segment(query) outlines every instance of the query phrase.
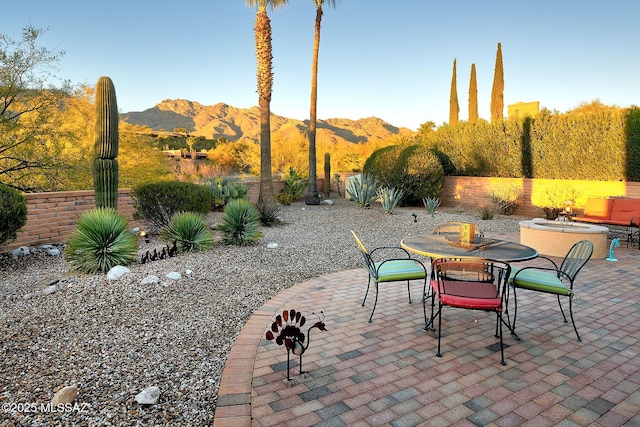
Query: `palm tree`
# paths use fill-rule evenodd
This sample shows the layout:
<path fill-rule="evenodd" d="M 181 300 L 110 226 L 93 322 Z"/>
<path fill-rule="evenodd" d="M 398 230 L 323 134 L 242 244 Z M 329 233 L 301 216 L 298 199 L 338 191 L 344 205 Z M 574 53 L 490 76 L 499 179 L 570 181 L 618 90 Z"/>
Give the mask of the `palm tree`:
<path fill-rule="evenodd" d="M 312 63 L 311 97 L 310 108 L 310 116 L 308 133 L 309 145 L 309 183 L 305 200 L 305 204 L 310 205 L 316 205 L 320 203 L 317 187 L 316 166 L 316 134 L 317 100 L 317 82 L 318 58 L 320 39 L 321 20 L 323 13 L 322 7 L 325 0 L 313 0 L 316 6 L 315 30 Z M 335 8 L 336 0 L 326 0 L 326 3 Z"/>
<path fill-rule="evenodd" d="M 268 6 L 274 9 L 286 5 L 289 0 L 245 0 L 245 4 L 251 7 L 257 8 L 256 18 L 254 27 L 255 35 L 257 66 L 257 89 L 259 96 L 260 120 L 260 183 L 258 201 L 258 206 L 271 206 L 276 204 L 273 192 L 271 157 L 270 106 L 273 83 L 271 29 L 270 20 L 267 13 Z"/>

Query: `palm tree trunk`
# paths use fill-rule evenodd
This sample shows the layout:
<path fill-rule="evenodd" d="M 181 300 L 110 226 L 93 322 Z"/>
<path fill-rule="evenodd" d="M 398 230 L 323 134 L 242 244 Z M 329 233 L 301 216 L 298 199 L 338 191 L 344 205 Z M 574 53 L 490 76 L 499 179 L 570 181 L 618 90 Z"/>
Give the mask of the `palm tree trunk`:
<path fill-rule="evenodd" d="M 266 7 L 261 7 L 256 15 L 255 28 L 256 41 L 257 75 L 260 115 L 260 153 L 261 158 L 260 163 L 260 183 L 258 201 L 258 206 L 271 206 L 275 205 L 275 200 L 273 192 L 271 161 L 270 118 L 270 105 L 273 82 L 271 31 L 270 20 L 266 11 Z"/>
<path fill-rule="evenodd" d="M 311 103 L 310 108 L 310 115 L 308 136 L 309 142 L 309 184 L 307 190 L 307 195 L 305 199 L 305 204 L 310 205 L 316 205 L 320 203 L 320 200 L 317 188 L 316 157 L 316 131 L 317 109 L 317 85 L 318 59 L 320 39 L 320 33 L 322 13 L 321 1 L 317 7 L 315 23 L 314 46 L 312 61 Z"/>

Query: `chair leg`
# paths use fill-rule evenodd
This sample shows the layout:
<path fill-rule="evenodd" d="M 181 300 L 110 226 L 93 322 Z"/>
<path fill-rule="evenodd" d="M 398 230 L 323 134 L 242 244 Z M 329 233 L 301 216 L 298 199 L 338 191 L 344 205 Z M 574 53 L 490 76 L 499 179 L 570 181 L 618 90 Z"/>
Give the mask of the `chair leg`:
<path fill-rule="evenodd" d="M 513 286 L 514 300 L 514 313 L 513 322 L 512 324 L 509 318 L 509 328 L 510 330 L 512 335 L 515 336 L 516 340 L 520 341 L 520 337 L 515 333 L 515 327 L 517 315 L 517 311 L 518 307 L 517 302 L 516 288 L 517 287 Z"/>
<path fill-rule="evenodd" d="M 435 330 L 434 326 L 433 328 L 434 317 L 435 293 L 430 290 L 429 293 L 431 295 L 426 295 L 425 299 L 423 300 L 424 302 L 423 307 L 425 319 L 425 326 L 423 330 L 426 331 L 431 330 Z M 426 298 L 430 298 L 431 300 L 431 315 L 429 319 L 427 321 L 426 312 Z M 431 328 L 428 327 L 431 325 Z"/>
<path fill-rule="evenodd" d="M 500 346 L 501 356 L 501 360 L 500 364 L 504 366 L 506 363 L 504 359 L 504 354 L 503 337 L 502 318 L 501 313 L 502 312 L 498 311 L 497 316 L 498 316 L 499 332 Z"/>
<path fill-rule="evenodd" d="M 564 323 L 568 323 L 568 322 L 564 313 L 560 299 L 560 295 L 557 295 L 557 298 L 560 309 L 564 319 Z"/>
<path fill-rule="evenodd" d="M 371 281 L 371 276 L 369 276 L 367 287 L 364 298 L 361 305 L 364 306 L 368 293 Z"/>
<path fill-rule="evenodd" d="M 572 298 L 570 297 L 569 305 L 570 311 L 570 316 L 573 326 L 575 333 L 576 331 L 577 341 L 581 342 L 581 339 L 578 333 L 573 316 L 572 309 Z"/>
<path fill-rule="evenodd" d="M 411 298 L 410 286 L 410 282 L 411 281 L 407 280 L 407 287 L 409 303 L 410 304 L 412 303 Z"/>
<path fill-rule="evenodd" d="M 377 280 L 375 283 L 375 298 L 373 308 L 368 322 L 371 323 L 372 321 L 373 314 L 374 314 L 378 299 L 378 290 L 379 286 Z"/>
<path fill-rule="evenodd" d="M 438 329 L 438 346 L 436 356 L 438 357 L 442 357 L 441 350 L 441 337 L 442 309 L 442 304 L 439 304 L 439 308 L 437 314 L 439 322 Z"/>

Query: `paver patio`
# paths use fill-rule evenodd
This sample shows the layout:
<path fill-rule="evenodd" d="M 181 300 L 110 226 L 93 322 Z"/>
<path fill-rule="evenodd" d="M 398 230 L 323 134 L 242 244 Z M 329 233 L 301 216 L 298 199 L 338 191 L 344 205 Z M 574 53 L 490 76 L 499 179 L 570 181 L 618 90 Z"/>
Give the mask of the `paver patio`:
<path fill-rule="evenodd" d="M 505 329 L 505 366 L 501 366 L 498 341 L 494 336 L 495 316 L 488 313 L 449 309 L 443 315 L 442 359 L 435 356 L 437 337 L 433 330 L 425 333 L 420 284 L 412 285 L 413 304 L 407 304 L 406 287 L 401 282 L 382 286 L 373 323 L 367 323 L 373 301 L 369 298 L 365 307 L 360 305 L 366 287 L 367 275 L 365 268 L 330 274 L 301 283 L 277 295 L 253 314 L 240 333 L 230 353 L 222 376 L 214 422 L 214 427 L 273 426 L 348 426 L 369 425 L 412 426 L 416 425 L 569 426 L 640 426 L 640 250 L 622 247 L 614 250 L 618 263 L 593 258 L 580 273 L 575 285 L 574 313 L 582 342 L 577 341 L 571 323 L 564 323 L 555 296 L 523 291 L 518 293 L 519 308 L 517 329 L 522 341 L 518 341 Z M 316 320 L 312 312 L 324 312 L 327 331 L 311 330 L 309 347 L 303 357 L 303 368 L 308 374 L 298 375 L 297 367 L 292 370 L 293 382 L 286 381 L 286 349 L 264 338 L 275 317 L 286 309 L 300 311 L 308 318 L 303 332 Z M 500 234 L 487 233 L 489 237 L 518 241 L 518 233 Z M 520 264 L 541 264 L 540 259 Z M 293 366 L 298 357 L 292 356 Z"/>

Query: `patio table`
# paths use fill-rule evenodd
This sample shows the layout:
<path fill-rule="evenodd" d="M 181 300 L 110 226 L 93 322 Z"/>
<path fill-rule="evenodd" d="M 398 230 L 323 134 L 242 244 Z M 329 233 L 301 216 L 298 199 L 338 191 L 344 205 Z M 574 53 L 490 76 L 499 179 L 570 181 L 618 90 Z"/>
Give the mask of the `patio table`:
<path fill-rule="evenodd" d="M 432 259 L 444 257 L 459 258 L 481 258 L 490 259 L 507 262 L 516 262 L 529 260 L 538 257 L 538 251 L 528 246 L 518 243 L 498 239 L 484 238 L 480 242 L 467 246 L 462 245 L 445 235 L 430 234 L 407 237 L 401 241 L 400 246 L 411 252 L 422 255 Z"/>

